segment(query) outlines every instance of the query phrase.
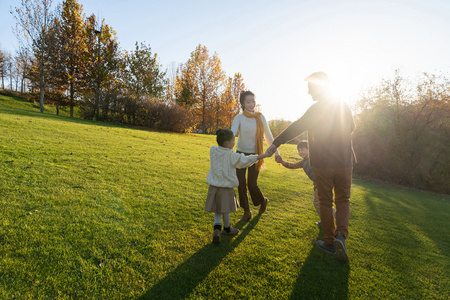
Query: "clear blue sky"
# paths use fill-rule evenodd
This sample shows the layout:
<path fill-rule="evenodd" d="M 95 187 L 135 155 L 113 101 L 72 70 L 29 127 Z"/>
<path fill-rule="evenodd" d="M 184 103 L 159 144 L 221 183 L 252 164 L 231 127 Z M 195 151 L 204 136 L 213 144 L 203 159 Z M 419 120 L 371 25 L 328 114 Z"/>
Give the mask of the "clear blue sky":
<path fill-rule="evenodd" d="M 358 96 L 359 91 L 392 75 L 394 68 L 402 68 L 406 74 L 416 74 L 423 71 L 450 74 L 450 0 L 399 1 L 369 0 L 326 0 L 322 1 L 280 0 L 254 0 L 244 1 L 230 0 L 154 1 L 80 0 L 86 15 L 99 14 L 117 33 L 118 41 L 123 49 L 132 50 L 136 42 L 146 42 L 159 57 L 161 64 L 170 71 L 174 65 L 187 61 L 192 51 L 200 44 L 207 46 L 210 51 L 218 53 L 225 71 L 230 76 L 237 72 L 242 73 L 247 87 L 253 91 L 267 119 L 281 118 L 292 121 L 300 117 L 312 103 L 303 79 L 312 72 L 320 70 L 328 73 L 334 85 L 336 94 L 350 103 Z M 11 31 L 15 23 L 9 12 L 10 7 L 20 6 L 20 0 L 0 0 L 0 49 L 11 52 L 19 45 Z"/>

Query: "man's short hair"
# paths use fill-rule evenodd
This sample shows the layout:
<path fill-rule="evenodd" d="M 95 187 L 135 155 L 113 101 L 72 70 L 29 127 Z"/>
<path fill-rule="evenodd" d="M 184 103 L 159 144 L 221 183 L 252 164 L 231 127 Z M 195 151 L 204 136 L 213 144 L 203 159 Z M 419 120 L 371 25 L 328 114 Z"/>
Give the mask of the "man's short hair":
<path fill-rule="evenodd" d="M 305 81 L 315 83 L 321 85 L 328 86 L 329 84 L 329 79 L 328 75 L 324 72 L 318 71 L 320 72 L 317 72 L 313 73 L 305 78 Z"/>

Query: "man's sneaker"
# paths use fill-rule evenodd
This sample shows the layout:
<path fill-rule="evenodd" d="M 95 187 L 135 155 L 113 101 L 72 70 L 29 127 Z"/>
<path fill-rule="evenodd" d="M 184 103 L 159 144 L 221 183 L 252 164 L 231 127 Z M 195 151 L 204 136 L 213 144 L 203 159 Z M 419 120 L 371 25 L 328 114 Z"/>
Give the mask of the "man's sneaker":
<path fill-rule="evenodd" d="M 234 235 L 238 233 L 239 231 L 239 229 L 237 228 L 230 228 L 232 227 L 225 228 L 224 226 L 224 229 L 222 231 L 223 234 Z"/>
<path fill-rule="evenodd" d="M 337 255 L 337 259 L 340 261 L 344 261 L 344 262 L 348 260 L 348 257 L 345 245 L 345 236 L 344 236 L 340 233 L 338 233 L 333 243 L 334 246 L 336 250 Z"/>
<path fill-rule="evenodd" d="M 317 246 L 322 250 L 330 254 L 334 254 L 336 253 L 335 246 L 332 244 L 326 244 L 324 241 L 318 240 L 316 243 Z"/>
<path fill-rule="evenodd" d="M 219 229 L 215 229 L 213 235 L 213 243 L 218 244 L 222 243 L 221 242 L 221 231 Z"/>

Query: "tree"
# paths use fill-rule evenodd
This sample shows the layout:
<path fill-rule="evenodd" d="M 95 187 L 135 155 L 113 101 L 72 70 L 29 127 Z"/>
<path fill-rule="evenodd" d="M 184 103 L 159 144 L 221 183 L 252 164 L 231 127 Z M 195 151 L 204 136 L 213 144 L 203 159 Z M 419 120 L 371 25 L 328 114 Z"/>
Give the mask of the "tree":
<path fill-rule="evenodd" d="M 239 114 L 240 108 L 240 104 L 239 97 L 241 92 L 245 89 L 245 85 L 243 81 L 242 75 L 239 73 L 235 73 L 233 77 L 228 77 L 226 84 L 226 89 L 223 94 L 224 112 L 223 112 L 226 117 L 225 121 L 231 129 L 232 122 L 235 116 Z"/>
<path fill-rule="evenodd" d="M 108 118 L 108 112 L 112 103 L 116 101 L 115 91 L 120 89 L 119 82 L 122 65 L 123 67 L 122 57 L 114 30 L 109 25 L 105 24 L 105 19 L 100 22 L 94 14 L 86 19 L 84 31 L 87 49 L 84 55 L 85 64 L 84 87 L 83 95 L 85 99 L 84 104 L 84 108 L 85 112 L 98 120 Z"/>
<path fill-rule="evenodd" d="M 21 73 L 20 80 L 21 78 L 21 86 L 20 90 L 22 95 L 25 91 L 25 82 L 28 77 L 29 77 L 29 73 L 31 68 L 32 60 L 31 54 L 26 51 L 28 50 L 24 48 L 20 48 L 17 52 L 17 57 L 18 67 Z"/>
<path fill-rule="evenodd" d="M 166 94 L 164 98 L 167 102 L 171 104 L 175 104 L 177 103 L 176 94 L 176 78 L 180 71 L 181 65 L 174 62 L 171 62 L 166 72 L 167 83 L 166 90 Z"/>
<path fill-rule="evenodd" d="M 132 102 L 130 106 L 130 110 L 134 124 L 136 121 L 136 111 L 139 106 L 139 102 L 145 97 L 156 98 L 163 96 L 165 87 L 167 83 L 165 76 L 166 72 L 162 71 L 156 54 L 152 54 L 150 46 L 147 46 L 143 43 L 140 44 L 136 43 L 135 50 L 125 55 L 125 61 L 124 84 L 128 92 L 132 97 Z"/>
<path fill-rule="evenodd" d="M 81 88 L 81 82 L 84 72 L 84 67 L 83 54 L 86 50 L 86 44 L 83 33 L 84 27 L 84 23 L 82 13 L 82 6 L 75 0 L 66 0 L 62 3 L 60 16 L 55 20 L 56 28 L 57 43 L 50 54 L 52 62 L 54 66 L 52 75 L 67 83 L 69 90 L 69 97 L 70 117 L 73 117 L 73 113 L 75 104 L 75 99 Z"/>
<path fill-rule="evenodd" d="M 5 89 L 5 77 L 8 77 L 8 74 L 10 74 L 10 70 L 12 65 L 11 60 L 12 62 L 12 56 L 7 52 L 1 52 L 0 55 L 0 70 L 2 78 L 2 88 Z"/>
<path fill-rule="evenodd" d="M 268 121 L 268 125 L 274 137 L 277 136 L 293 122 L 282 119 L 274 119 L 276 120 L 272 120 Z"/>
<path fill-rule="evenodd" d="M 400 72 L 396 71 L 392 79 L 385 79 L 377 86 L 366 92 L 356 105 L 357 113 L 355 117 L 357 124 L 354 136 L 354 147 L 359 161 L 354 170 L 360 174 L 416 187 L 450 192 L 450 187 L 448 179 L 450 175 L 450 106 L 450 81 L 447 77 L 427 74 L 422 74 L 421 78 L 413 81 L 403 76 Z"/>
<path fill-rule="evenodd" d="M 135 49 L 126 56 L 126 80 L 129 90 L 133 92 L 136 96 L 146 95 L 158 98 L 162 96 L 166 82 L 165 76 L 166 72 L 161 70 L 162 66 L 158 62 L 157 54 L 152 54 L 150 46 L 146 46 L 143 42 L 140 46 L 136 42 Z"/>
<path fill-rule="evenodd" d="M 51 10 L 52 4 L 52 0 L 22 0 L 21 7 L 16 7 L 12 13 L 17 22 L 15 32 L 23 47 L 25 47 L 30 52 L 34 52 L 37 62 L 39 74 L 40 106 L 40 112 L 44 113 L 44 92 L 46 81 L 46 64 L 48 60 L 50 37 L 51 30 L 48 29 L 54 25 L 54 14 Z"/>
<path fill-rule="evenodd" d="M 190 58 L 186 63 L 181 66 L 180 74 L 176 78 L 176 94 L 177 102 L 183 105 L 189 105 L 201 115 L 201 127 L 203 132 L 206 132 L 207 118 L 211 118 L 210 113 L 214 103 L 221 95 L 224 83 L 225 74 L 221 66 L 221 62 L 216 52 L 211 57 L 206 46 L 199 45 L 191 54 Z"/>
<path fill-rule="evenodd" d="M 5 52 L 3 52 L 0 48 L 0 74 L 2 82 L 2 89 L 4 89 L 4 79 L 6 71 L 6 61 L 7 57 Z"/>
<path fill-rule="evenodd" d="M 16 56 L 13 57 L 12 64 L 12 68 L 11 72 L 12 76 L 12 79 L 14 79 L 14 83 L 15 87 L 14 86 L 14 91 L 18 91 L 18 85 L 20 81 L 21 71 L 21 67 L 19 59 L 19 57 L 16 52 Z"/>
<path fill-rule="evenodd" d="M 119 92 L 121 86 L 118 81 L 118 79 L 121 73 L 120 66 L 121 68 L 121 60 L 122 54 L 119 48 L 119 45 L 116 38 L 115 32 L 108 24 L 102 24 L 102 29 L 100 35 L 100 39 L 102 47 L 100 47 L 101 51 L 100 57 L 102 58 L 98 75 L 99 77 L 97 87 L 100 95 L 103 95 L 99 104 L 97 111 L 102 108 L 103 119 L 107 119 L 108 112 L 110 107 L 116 100 L 116 96 Z"/>

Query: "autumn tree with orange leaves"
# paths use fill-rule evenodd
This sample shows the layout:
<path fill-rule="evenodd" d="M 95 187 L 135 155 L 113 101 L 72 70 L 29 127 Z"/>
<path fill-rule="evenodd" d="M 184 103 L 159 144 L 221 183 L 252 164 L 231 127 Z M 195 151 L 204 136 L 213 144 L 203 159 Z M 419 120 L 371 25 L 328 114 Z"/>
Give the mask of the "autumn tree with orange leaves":
<path fill-rule="evenodd" d="M 243 81 L 242 75 L 238 73 L 228 79 L 222 68 L 221 62 L 217 53 L 210 55 L 209 51 L 206 46 L 199 45 L 192 53 L 188 61 L 180 66 L 173 82 L 173 88 L 176 102 L 181 105 L 187 106 L 194 110 L 198 119 L 199 126 L 204 133 L 216 131 L 219 127 L 230 127 L 231 122 L 235 115 L 239 113 L 238 96 L 241 90 L 245 88 Z"/>
<path fill-rule="evenodd" d="M 75 0 L 65 0 L 62 4 L 60 17 L 56 19 L 57 50 L 52 52 L 52 61 L 55 66 L 55 70 L 60 71 L 53 75 L 60 78 L 68 84 L 69 96 L 70 116 L 73 117 L 73 109 L 75 105 L 75 99 L 81 91 L 84 72 L 84 67 L 86 63 L 83 60 L 83 55 L 87 48 L 83 33 L 84 27 L 84 19 L 82 13 L 82 6 Z"/>
<path fill-rule="evenodd" d="M 180 71 L 175 80 L 175 87 L 176 99 L 179 104 L 190 106 L 194 110 L 201 121 L 201 126 L 202 132 L 206 132 L 211 126 L 211 113 L 215 103 L 219 100 L 224 84 L 225 74 L 222 68 L 220 60 L 216 52 L 211 56 L 206 46 L 199 45 L 191 54 L 190 58 L 186 63 L 181 65 Z"/>

